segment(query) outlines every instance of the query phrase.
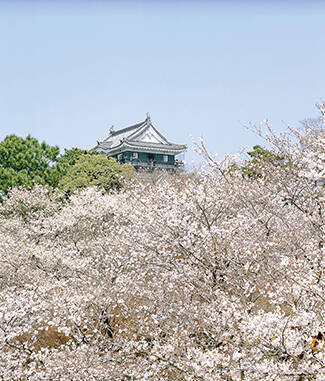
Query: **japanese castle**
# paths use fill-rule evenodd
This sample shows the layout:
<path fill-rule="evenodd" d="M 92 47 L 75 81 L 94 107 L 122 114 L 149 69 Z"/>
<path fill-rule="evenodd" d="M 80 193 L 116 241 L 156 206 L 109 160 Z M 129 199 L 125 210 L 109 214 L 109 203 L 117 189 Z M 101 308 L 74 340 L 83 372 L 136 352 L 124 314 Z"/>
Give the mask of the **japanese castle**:
<path fill-rule="evenodd" d="M 101 142 L 97 142 L 97 146 L 92 149 L 115 159 L 122 164 L 126 163 L 131 164 L 137 169 L 145 169 L 149 170 L 160 169 L 173 170 L 183 166 L 183 162 L 174 157 L 186 151 L 186 145 L 182 145 L 169 142 L 166 138 L 159 133 L 157 129 L 153 126 L 148 112 L 146 119 L 142 122 L 116 131 L 111 127 L 109 136 Z"/>

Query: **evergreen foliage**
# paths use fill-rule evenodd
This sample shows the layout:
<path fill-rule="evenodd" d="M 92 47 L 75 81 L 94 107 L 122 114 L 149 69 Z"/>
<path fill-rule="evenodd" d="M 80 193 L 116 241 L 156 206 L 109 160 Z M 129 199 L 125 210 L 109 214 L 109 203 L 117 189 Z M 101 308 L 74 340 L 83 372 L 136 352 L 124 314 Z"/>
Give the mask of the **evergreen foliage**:
<path fill-rule="evenodd" d="M 67 174 L 68 169 L 74 165 L 81 156 L 86 155 L 96 155 L 99 153 L 96 151 L 89 151 L 81 149 L 75 147 L 70 149 L 65 149 L 65 152 L 59 157 L 55 166 L 53 169 L 51 186 L 54 188 L 57 188 L 61 179 Z"/>
<path fill-rule="evenodd" d="M 231 173 L 240 170 L 243 176 L 254 179 L 262 177 L 265 171 L 264 169 L 266 165 L 268 168 L 275 167 L 286 169 L 288 169 L 292 166 L 291 162 L 286 159 L 278 153 L 270 149 L 267 149 L 259 145 L 254 145 L 252 151 L 247 152 L 249 159 L 244 161 L 244 165 L 239 165 L 235 163 L 230 163 L 228 170 Z"/>
<path fill-rule="evenodd" d="M 52 185 L 53 181 L 53 170 L 52 165 L 56 163 L 59 155 L 59 147 L 46 144 L 45 142 L 39 143 L 37 139 L 28 135 L 25 139 L 14 135 L 9 135 L 0 144 L 0 203 L 5 199 L 10 189 L 21 185 L 27 189 L 31 189 L 35 184 Z"/>
<path fill-rule="evenodd" d="M 106 191 L 112 190 L 120 190 L 125 183 L 125 179 L 130 179 L 134 173 L 134 168 L 130 165 L 121 165 L 112 158 L 108 158 L 104 155 L 83 154 L 76 160 L 75 164 L 69 167 L 65 175 L 61 179 L 58 185 L 59 189 L 63 191 L 68 195 L 70 195 L 76 191 L 83 189 L 90 186 L 95 186 Z"/>
<path fill-rule="evenodd" d="M 16 187 L 23 188 L 27 190 L 31 189 L 37 184 L 45 186 L 47 185 L 54 189 L 59 189 L 64 191 L 68 195 L 79 189 L 94 185 L 106 190 L 113 189 L 119 190 L 123 187 L 125 179 L 129 179 L 132 175 L 134 171 L 132 166 L 120 165 L 114 159 L 109 159 L 104 155 L 100 155 L 95 150 L 91 152 L 77 148 L 67 149 L 61 156 L 59 146 L 51 146 L 44 142 L 40 143 L 37 139 L 29 135 L 25 138 L 19 137 L 15 135 L 9 135 L 0 144 L 0 203 L 7 199 L 10 191 Z"/>

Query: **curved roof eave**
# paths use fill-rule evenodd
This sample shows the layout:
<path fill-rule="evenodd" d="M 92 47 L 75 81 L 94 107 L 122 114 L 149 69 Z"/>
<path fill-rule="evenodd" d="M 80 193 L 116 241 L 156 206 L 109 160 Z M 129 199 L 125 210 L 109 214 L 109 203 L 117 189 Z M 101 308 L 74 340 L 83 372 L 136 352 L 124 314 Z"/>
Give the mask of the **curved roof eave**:
<path fill-rule="evenodd" d="M 178 154 L 186 151 L 187 147 L 183 145 L 178 147 L 176 146 L 165 147 L 161 146 L 159 147 L 147 146 L 135 145 L 129 144 L 125 142 L 122 142 L 122 143 L 115 147 L 111 149 L 106 149 L 106 154 L 113 155 L 113 154 L 117 154 L 123 152 L 127 150 L 139 150 L 143 152 L 154 152 L 159 153 Z"/>

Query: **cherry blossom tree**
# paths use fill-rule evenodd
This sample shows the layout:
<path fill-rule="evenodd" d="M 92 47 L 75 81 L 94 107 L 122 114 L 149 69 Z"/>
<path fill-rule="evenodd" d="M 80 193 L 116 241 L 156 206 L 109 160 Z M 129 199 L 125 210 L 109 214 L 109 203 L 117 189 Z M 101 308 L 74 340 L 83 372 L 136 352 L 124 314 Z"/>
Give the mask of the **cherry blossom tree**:
<path fill-rule="evenodd" d="M 211 157 L 201 142 L 199 148 L 205 160 L 206 167 L 196 176 L 171 176 L 156 184 L 146 185 L 134 183 L 121 192 L 107 194 L 90 187 L 64 203 L 48 188 L 37 187 L 30 191 L 14 189 L 0 209 L 0 351 L 0 373 L 4 380 L 300 380 L 323 380 L 325 376 L 324 327 L 325 308 L 324 247 L 324 233 L 323 135 L 290 129 L 278 137 L 267 123 L 265 136 L 275 157 L 281 157 L 281 166 L 278 160 L 257 160 L 259 176 L 246 176 L 239 169 L 243 164 L 237 156 L 230 156 L 220 162 Z"/>

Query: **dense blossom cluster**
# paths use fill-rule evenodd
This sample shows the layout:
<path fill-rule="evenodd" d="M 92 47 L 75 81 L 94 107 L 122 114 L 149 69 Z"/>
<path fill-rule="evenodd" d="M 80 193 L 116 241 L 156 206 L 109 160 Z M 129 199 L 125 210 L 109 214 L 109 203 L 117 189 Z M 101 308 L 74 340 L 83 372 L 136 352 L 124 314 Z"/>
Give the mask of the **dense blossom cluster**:
<path fill-rule="evenodd" d="M 282 162 L 264 161 L 257 163 L 259 176 L 246 176 L 239 170 L 228 170 L 230 163 L 218 163 L 205 154 L 208 168 L 198 175 L 171 177 L 155 185 L 134 185 L 124 192 L 107 194 L 90 187 L 63 204 L 49 189 L 38 187 L 31 191 L 13 190 L 0 212 L 0 373 L 3 380 L 287 380 L 325 380 L 325 353 L 322 349 L 325 328 L 324 189 L 321 184 L 323 169 L 318 160 L 325 151 L 322 133 L 312 134 L 308 131 L 291 144 L 287 138 L 270 138 Z"/>

